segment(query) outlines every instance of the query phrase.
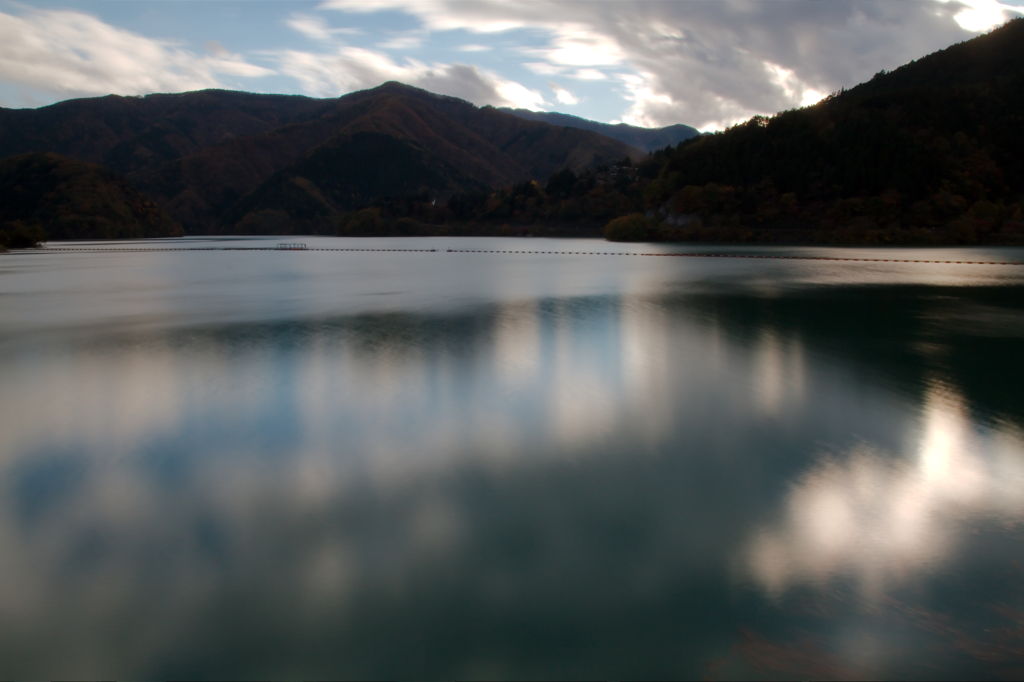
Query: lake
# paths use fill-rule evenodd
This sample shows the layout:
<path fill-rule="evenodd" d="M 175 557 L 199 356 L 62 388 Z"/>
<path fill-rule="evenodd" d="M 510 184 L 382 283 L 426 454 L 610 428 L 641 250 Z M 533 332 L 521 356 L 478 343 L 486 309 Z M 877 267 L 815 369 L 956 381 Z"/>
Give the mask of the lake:
<path fill-rule="evenodd" d="M 452 679 L 1021 678 L 1024 666 L 1024 265 L 965 264 L 969 261 L 1024 262 L 1023 249 L 895 249 L 615 244 L 597 241 L 481 238 L 309 239 L 309 248 L 436 249 L 432 251 L 220 251 L 11 253 L 0 261 L 0 679 Z M 286 239 L 210 238 L 146 242 L 155 248 L 271 247 Z M 717 254 L 728 258 L 580 255 L 593 252 Z M 48 247 L 138 248 L 140 244 L 52 244 Z M 539 251 L 559 253 L 468 253 L 462 251 Z"/>

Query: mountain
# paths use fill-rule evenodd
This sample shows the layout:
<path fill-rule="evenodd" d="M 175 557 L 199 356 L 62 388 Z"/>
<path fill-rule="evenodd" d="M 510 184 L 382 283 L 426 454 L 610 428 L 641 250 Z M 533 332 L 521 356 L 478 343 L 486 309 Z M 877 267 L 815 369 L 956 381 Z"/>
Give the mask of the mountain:
<path fill-rule="evenodd" d="M 130 186 L 123 176 L 107 168 L 71 159 L 52 153 L 32 153 L 0 159 L 0 224 L 9 225 L 15 232 L 31 226 L 42 226 L 50 239 L 84 238 L 95 239 L 113 239 L 179 236 L 183 231 L 154 202 L 146 198 Z"/>
<path fill-rule="evenodd" d="M 866 83 L 835 93 L 814 106 L 753 119 L 723 132 L 690 140 L 673 150 L 657 154 L 649 162 L 658 165 L 657 179 L 644 191 L 648 206 L 687 222 L 698 216 L 705 227 L 736 225 L 801 225 L 818 228 L 823 239 L 935 240 L 974 243 L 1019 227 L 1024 199 L 1024 20 L 1016 19 L 986 34 L 927 56 L 888 72 L 882 71 Z"/>
<path fill-rule="evenodd" d="M 78 168 L 82 181 L 72 182 L 70 166 L 62 180 L 68 188 L 96 184 L 98 195 L 112 194 L 113 183 L 127 182 L 193 233 L 419 233 L 445 225 L 459 233 L 548 234 L 549 227 L 595 229 L 618 217 L 631 215 L 629 235 L 642 239 L 840 243 L 1024 243 L 1024 20 L 1014 20 L 993 31 L 876 76 L 866 83 L 834 93 L 814 106 L 754 118 L 717 134 L 696 136 L 646 154 L 624 142 L 575 126 L 553 125 L 395 83 L 329 100 L 215 91 L 145 97 L 78 100 L 36 110 L 0 110 L 0 153 L 53 152 L 110 166 L 125 176 L 100 176 L 97 168 Z M 78 197 L 76 207 L 49 208 L 43 204 L 64 201 L 56 193 L 36 192 L 46 200 L 16 220 L 51 220 L 46 211 L 82 216 L 108 210 Z M 5 200 L 20 207 L 9 177 Z M 139 203 L 122 188 L 124 196 L 109 205 Z"/>
<path fill-rule="evenodd" d="M 504 234 L 546 234 L 558 226 L 624 227 L 619 237 L 636 240 L 877 244 L 1024 244 L 1024 20 L 1015 20 L 995 30 L 874 77 L 869 82 L 834 93 L 814 106 L 754 118 L 720 133 L 698 136 L 650 153 L 637 164 L 619 163 L 577 174 L 567 170 L 551 176 L 545 185 L 521 184 L 489 194 L 469 192 L 455 195 L 444 205 L 398 203 L 380 204 L 381 219 L 458 225 L 475 234 L 488 225 Z"/>
<path fill-rule="evenodd" d="M 606 124 L 563 113 L 553 112 L 540 112 L 523 109 L 501 108 L 501 110 L 525 119 L 545 122 L 553 125 L 576 128 L 592 131 L 620 141 L 647 152 L 663 149 L 667 146 L 675 146 L 682 141 L 701 135 L 695 128 L 681 124 L 651 129 L 623 124 Z"/>
<path fill-rule="evenodd" d="M 107 166 L 124 173 L 130 183 L 161 206 L 191 234 L 273 229 L 286 222 L 294 229 L 323 231 L 342 213 L 368 205 L 374 198 L 387 195 L 427 193 L 443 199 L 455 192 L 480 191 L 546 177 L 565 167 L 577 170 L 644 155 L 640 150 L 593 132 L 525 120 L 510 114 L 393 82 L 330 100 L 209 90 L 185 94 L 80 99 L 34 110 L 0 110 L 0 154 L 48 151 Z"/>
<path fill-rule="evenodd" d="M 110 96 L 69 100 L 37 109 L 0 109 L 0 157 L 36 151 L 49 151 L 80 160 L 104 165 L 124 174 L 193 154 L 207 147 L 235 137 L 260 133 L 315 116 L 331 104 L 327 101 L 298 96 L 264 95 L 217 90 L 178 94 L 155 94 L 142 97 Z"/>

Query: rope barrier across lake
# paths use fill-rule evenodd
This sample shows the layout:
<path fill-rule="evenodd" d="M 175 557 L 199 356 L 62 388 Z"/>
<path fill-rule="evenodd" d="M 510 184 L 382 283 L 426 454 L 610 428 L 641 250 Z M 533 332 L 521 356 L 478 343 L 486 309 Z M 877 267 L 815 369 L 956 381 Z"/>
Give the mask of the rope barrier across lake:
<path fill-rule="evenodd" d="M 445 249 L 442 253 L 525 255 L 561 255 L 663 257 L 716 258 L 787 260 L 867 262 L 942 264 L 1002 265 L 1024 265 L 1018 262 L 908 259 L 890 258 L 860 258 L 854 257 L 711 253 L 670 253 L 573 251 L 503 250 L 469 249 Z M 134 247 L 120 248 L 98 247 L 45 247 L 38 249 L 12 251 L 11 254 L 33 254 L 57 252 L 98 253 L 133 252 L 176 252 L 185 251 L 300 252 L 382 252 L 433 253 L 442 252 L 437 249 L 336 248 L 299 248 L 290 245 L 283 247 L 148 247 L 142 248 Z"/>
<path fill-rule="evenodd" d="M 948 264 L 1012 265 L 1024 265 L 1024 263 L 1010 262 L 980 261 L 964 261 L 905 259 L 845 258 L 839 257 L 743 254 L 687 253 L 651 253 L 629 252 L 583 252 L 561 251 L 519 251 L 447 249 L 451 253 L 485 253 L 508 254 L 539 254 L 562 255 L 673 257 L 743 258 L 756 259 L 803 260 L 870 262 L 917 263 Z"/>
<path fill-rule="evenodd" d="M 285 248 L 275 247 L 154 247 L 140 248 L 136 247 L 118 248 L 92 247 L 45 247 L 38 249 L 29 249 L 17 251 L 17 253 L 76 252 L 157 252 L 206 251 L 212 252 L 219 251 L 256 251 L 269 252 L 322 251 L 345 252 L 436 252 L 438 249 L 379 249 L 357 248 L 301 248 L 289 247 Z"/>

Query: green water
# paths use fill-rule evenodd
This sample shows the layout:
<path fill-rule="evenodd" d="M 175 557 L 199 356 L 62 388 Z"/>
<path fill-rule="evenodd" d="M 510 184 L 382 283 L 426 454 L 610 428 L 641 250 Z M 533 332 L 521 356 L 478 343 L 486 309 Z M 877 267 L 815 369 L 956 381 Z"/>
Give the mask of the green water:
<path fill-rule="evenodd" d="M 606 251 L 606 243 L 547 240 L 451 239 L 353 240 L 306 238 L 309 247 L 438 248 L 434 253 L 224 252 L 0 254 L 0 679 L 677 679 L 1012 678 L 1024 667 L 1024 266 L 458 253 L 446 249 Z M 1024 262 L 1024 249 L 757 249 L 701 247 L 713 253 Z M 189 245 L 274 245 L 275 240 L 210 240 Z M 681 246 L 628 245 L 632 252 L 688 251 Z"/>

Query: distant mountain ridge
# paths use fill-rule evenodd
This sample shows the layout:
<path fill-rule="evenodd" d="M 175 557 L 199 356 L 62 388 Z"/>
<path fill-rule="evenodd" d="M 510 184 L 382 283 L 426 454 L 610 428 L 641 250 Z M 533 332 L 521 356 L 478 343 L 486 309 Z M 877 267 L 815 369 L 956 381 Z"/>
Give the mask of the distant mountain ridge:
<path fill-rule="evenodd" d="M 623 123 L 615 124 L 608 124 L 558 112 L 541 112 L 524 109 L 500 108 L 500 110 L 530 120 L 540 121 L 554 125 L 577 128 L 602 134 L 648 152 L 663 149 L 667 146 L 676 146 L 681 142 L 701 134 L 698 130 L 687 125 L 677 124 L 660 128 L 644 128 Z"/>
<path fill-rule="evenodd" d="M 622 163 L 578 175 L 561 171 L 542 187 L 522 184 L 500 192 L 454 196 L 447 206 L 382 204 L 382 219 L 417 221 L 434 225 L 490 226 L 504 234 L 550 234 L 550 225 L 604 226 L 607 238 L 627 240 L 847 244 L 1024 244 L 1024 19 L 1017 19 L 987 33 L 877 75 L 871 81 L 833 93 L 815 105 L 752 119 L 711 135 L 702 135 L 650 153 L 637 164 Z"/>
<path fill-rule="evenodd" d="M 154 94 L 136 97 L 109 96 L 74 99 L 35 109 L 0 109 L 0 157 L 36 151 L 50 151 L 91 163 L 102 164 L 120 173 L 129 173 L 142 167 L 183 157 L 234 137 L 257 134 L 295 122 L 315 117 L 330 106 L 330 100 L 319 100 L 301 96 L 255 94 L 221 90 L 207 90 L 178 94 Z"/>
<path fill-rule="evenodd" d="M 325 230 L 341 213 L 363 206 L 381 195 L 426 193 L 443 198 L 457 192 L 490 189 L 546 177 L 567 166 L 577 171 L 631 157 L 638 161 L 645 153 L 619 141 L 589 131 L 553 126 L 390 81 L 378 87 L 329 100 L 211 90 L 180 94 L 139 97 L 107 97 L 73 100 L 34 110 L 0 110 L 0 156 L 32 152 L 54 152 L 77 160 L 101 164 L 125 175 L 132 185 L 158 204 L 190 233 L 232 232 L 241 229 L 267 229 L 287 223 L 294 230 Z"/>
<path fill-rule="evenodd" d="M 109 97 L 67 102 L 37 110 L 0 110 L 0 153 L 56 152 L 78 160 L 79 165 L 36 158 L 27 177 L 52 176 L 43 166 L 57 164 L 67 187 L 95 187 L 108 199 L 130 184 L 192 233 L 279 234 L 553 234 L 552 229 L 596 230 L 623 217 L 629 224 L 621 238 L 669 241 L 735 241 L 885 244 L 1024 244 L 1024 22 L 1019 20 L 876 76 L 866 83 L 836 92 L 813 106 L 756 117 L 718 133 L 697 136 L 647 152 L 579 126 L 584 119 L 553 118 L 573 125 L 553 125 L 395 83 L 329 100 L 215 91 L 134 98 Z M 0 204 L 11 202 L 21 214 L 48 220 L 59 197 L 50 190 L 28 192 L 18 170 L 0 186 Z M 88 217 L 108 210 L 77 192 L 76 208 L 57 211 Z M 108 206 L 139 203 L 126 193 Z M 103 162 L 105 175 L 81 162 Z M 18 227 L 8 235 L 31 238 Z"/>

